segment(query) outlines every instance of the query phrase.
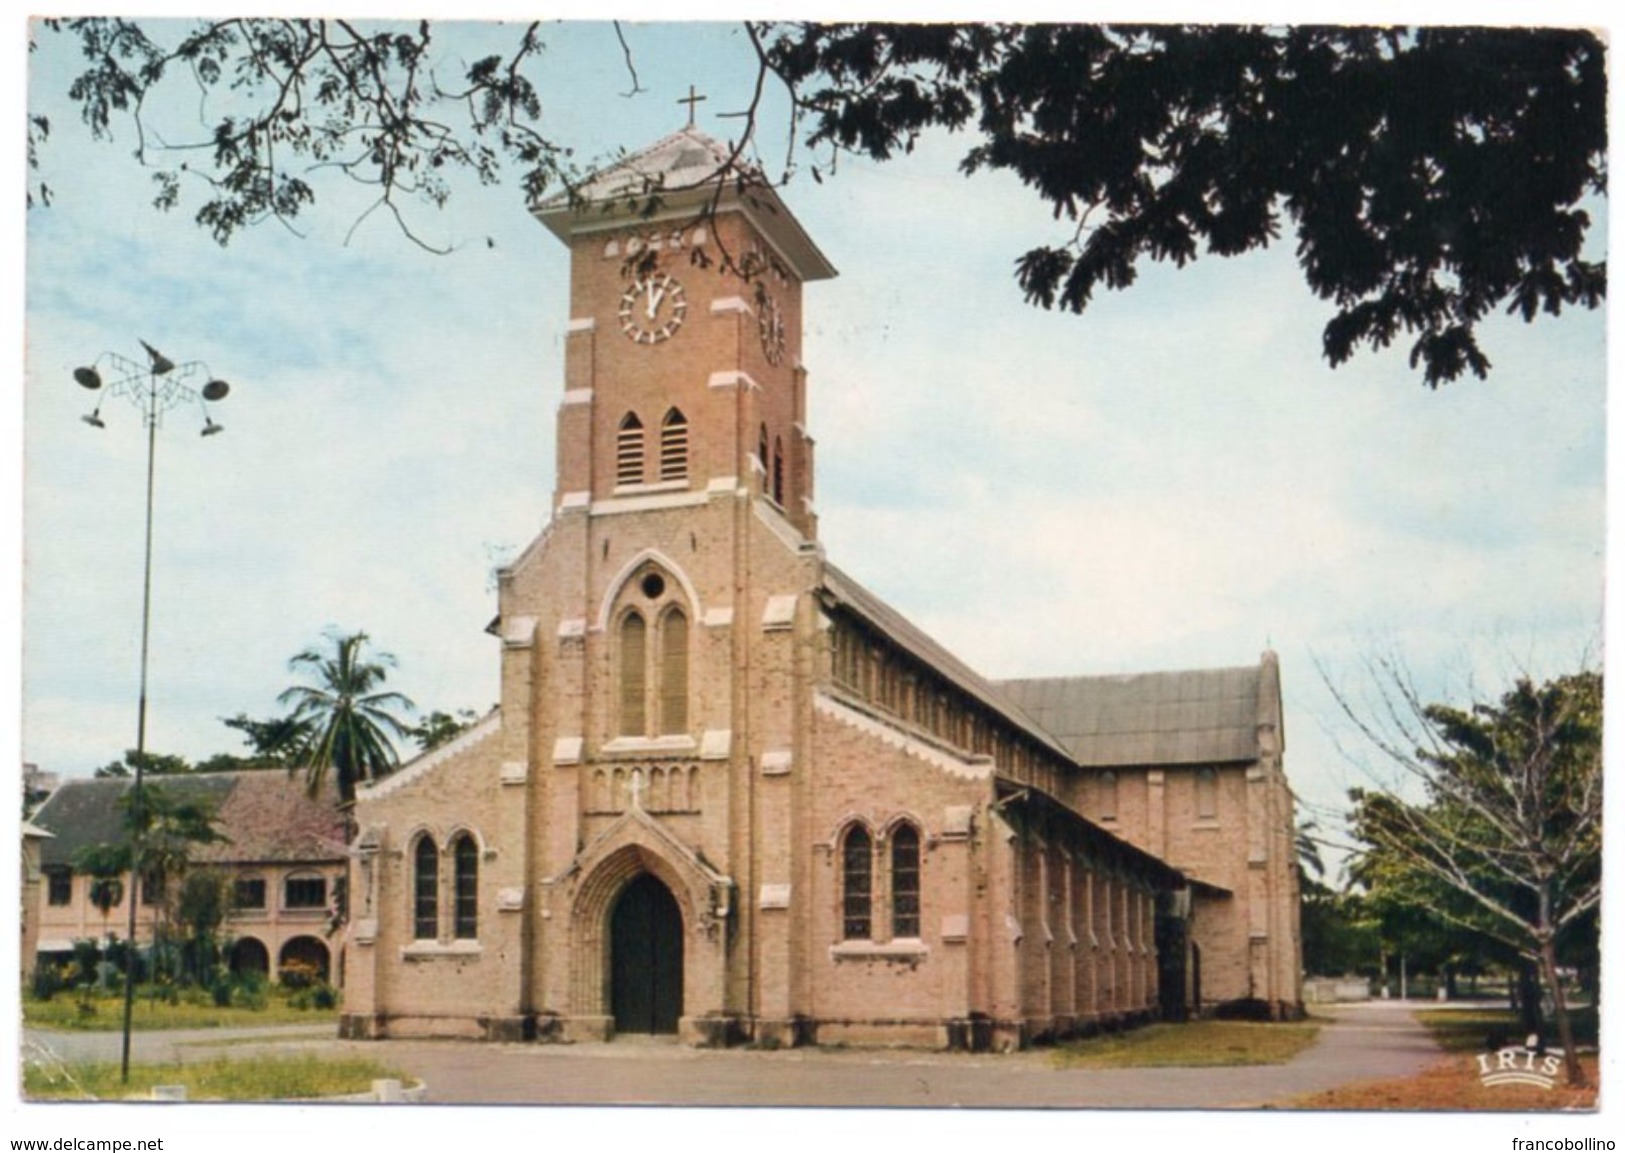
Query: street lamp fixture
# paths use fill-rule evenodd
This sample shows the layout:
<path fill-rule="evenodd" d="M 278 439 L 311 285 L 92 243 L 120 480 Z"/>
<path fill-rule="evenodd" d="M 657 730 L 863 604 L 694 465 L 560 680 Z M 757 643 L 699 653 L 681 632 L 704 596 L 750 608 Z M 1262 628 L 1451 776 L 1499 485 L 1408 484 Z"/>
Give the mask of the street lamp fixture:
<path fill-rule="evenodd" d="M 149 361 L 144 365 L 114 353 L 104 353 L 93 365 L 75 369 L 72 376 L 79 385 L 106 398 L 127 398 L 142 412 L 147 432 L 147 457 L 139 705 L 130 810 L 131 834 L 131 876 L 125 970 L 121 1059 L 121 1077 L 126 1084 L 129 1079 L 137 925 L 138 889 L 142 862 L 141 843 L 144 827 L 143 771 L 146 747 L 156 431 L 165 412 L 184 404 L 197 403 L 205 421 L 201 434 L 207 438 L 224 430 L 213 419 L 207 406 L 224 399 L 230 391 L 228 383 L 212 376 L 201 362 L 175 363 L 144 341 L 140 341 Z M 100 404 L 81 420 L 94 428 L 105 429 Z M 113 380 L 105 383 L 102 367 L 105 363 Z M 205 381 L 196 387 L 190 382 Z"/>

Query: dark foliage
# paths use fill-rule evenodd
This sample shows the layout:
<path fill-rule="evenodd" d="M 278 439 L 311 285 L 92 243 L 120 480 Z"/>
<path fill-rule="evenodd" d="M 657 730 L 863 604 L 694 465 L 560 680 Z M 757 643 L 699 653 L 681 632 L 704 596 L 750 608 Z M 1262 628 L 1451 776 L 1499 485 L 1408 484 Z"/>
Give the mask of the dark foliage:
<path fill-rule="evenodd" d="M 1595 309 L 1605 295 L 1606 267 L 1581 255 L 1590 219 L 1580 203 L 1606 189 L 1606 82 L 1604 44 L 1591 32 L 1567 29 L 943 25 L 774 25 L 768 56 L 810 120 L 810 143 L 884 159 L 907 149 L 929 128 L 964 130 L 974 138 L 961 168 L 1011 171 L 1041 198 L 1070 231 L 1064 242 L 1036 245 L 1017 260 L 1017 278 L 1031 303 L 1082 312 L 1099 288 L 1126 289 L 1146 259 L 1184 265 L 1202 255 L 1231 256 L 1269 245 L 1290 225 L 1305 280 L 1337 310 L 1323 332 L 1324 355 L 1335 367 L 1364 345 L 1382 349 L 1404 335 L 1428 386 L 1490 369 L 1476 338 L 1477 323 L 1501 306 L 1527 320 L 1574 305 Z"/>

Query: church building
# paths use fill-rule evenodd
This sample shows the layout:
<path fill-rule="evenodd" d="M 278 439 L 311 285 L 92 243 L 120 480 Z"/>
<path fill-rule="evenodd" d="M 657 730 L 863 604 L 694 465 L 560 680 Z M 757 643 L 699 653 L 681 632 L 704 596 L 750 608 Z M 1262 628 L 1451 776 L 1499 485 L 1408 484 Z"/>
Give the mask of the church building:
<path fill-rule="evenodd" d="M 1284 774 L 1280 683 L 1273 653 L 1244 668 L 994 683 L 970 668 L 828 559 L 819 543 L 802 348 L 804 287 L 836 272 L 770 186 L 730 170 L 729 150 L 691 126 L 597 174 L 578 194 L 533 205 L 534 214 L 570 251 L 570 311 L 557 422 L 557 478 L 548 525 L 498 577 L 501 704 L 473 728 L 359 792 L 352 856 L 342 1032 L 349 1037 L 454 1036 L 594 1040 L 625 1033 L 676 1033 L 692 1044 L 894 1043 L 998 1050 L 1159 1017 L 1179 1020 L 1232 1001 L 1277 1018 L 1299 1011 L 1301 975 L 1291 792 Z"/>

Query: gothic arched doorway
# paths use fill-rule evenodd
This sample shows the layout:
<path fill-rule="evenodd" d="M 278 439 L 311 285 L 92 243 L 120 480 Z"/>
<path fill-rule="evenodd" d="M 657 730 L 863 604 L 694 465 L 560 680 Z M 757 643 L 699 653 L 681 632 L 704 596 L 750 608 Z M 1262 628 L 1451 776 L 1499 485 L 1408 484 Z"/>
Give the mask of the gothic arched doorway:
<path fill-rule="evenodd" d="M 681 910 L 669 889 L 652 874 L 643 873 L 628 884 L 617 899 L 610 917 L 611 1004 L 615 1030 L 620 1033 L 676 1033 L 683 1008 L 683 930 Z"/>

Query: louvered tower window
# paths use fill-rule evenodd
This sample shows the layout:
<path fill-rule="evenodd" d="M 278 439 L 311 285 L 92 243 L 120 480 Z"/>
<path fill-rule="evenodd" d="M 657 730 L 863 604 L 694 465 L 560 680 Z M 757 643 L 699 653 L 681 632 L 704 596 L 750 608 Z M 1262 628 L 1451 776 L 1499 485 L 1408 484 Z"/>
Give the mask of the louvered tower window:
<path fill-rule="evenodd" d="M 660 467 L 659 480 L 664 481 L 682 481 L 688 478 L 688 423 L 680 410 L 673 408 L 666 415 L 662 424 L 660 442 Z"/>
<path fill-rule="evenodd" d="M 641 484 L 644 479 L 644 428 L 636 413 L 628 413 L 621 421 L 617 435 L 616 462 L 616 486 Z"/>

